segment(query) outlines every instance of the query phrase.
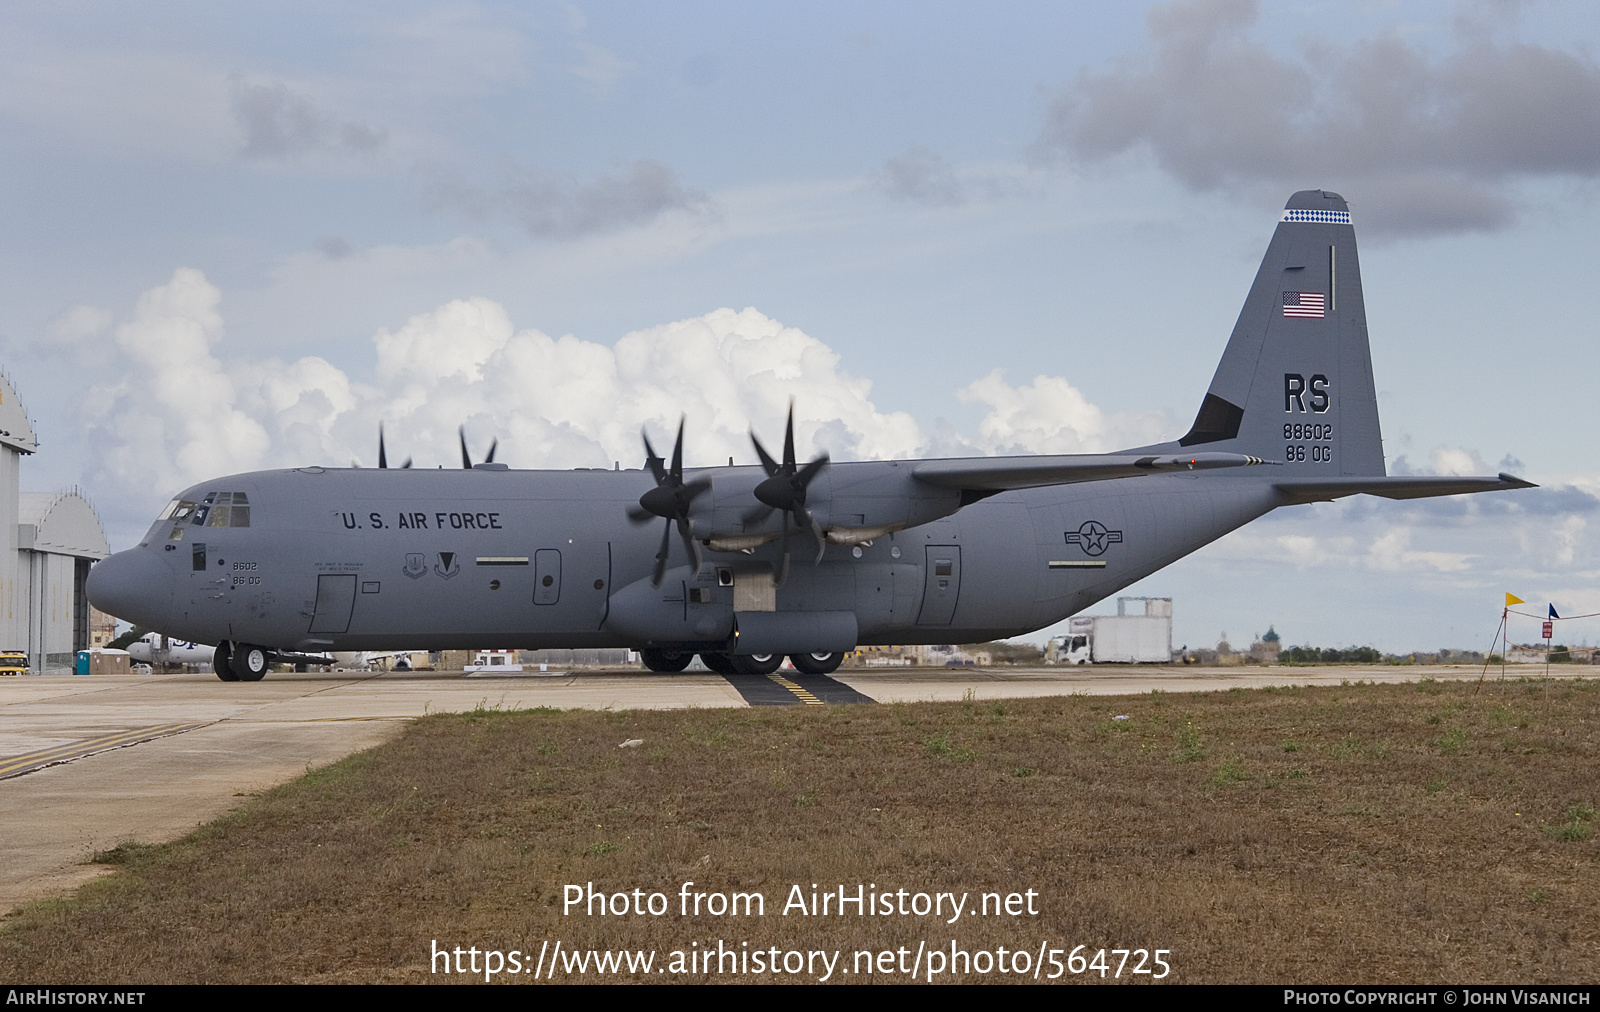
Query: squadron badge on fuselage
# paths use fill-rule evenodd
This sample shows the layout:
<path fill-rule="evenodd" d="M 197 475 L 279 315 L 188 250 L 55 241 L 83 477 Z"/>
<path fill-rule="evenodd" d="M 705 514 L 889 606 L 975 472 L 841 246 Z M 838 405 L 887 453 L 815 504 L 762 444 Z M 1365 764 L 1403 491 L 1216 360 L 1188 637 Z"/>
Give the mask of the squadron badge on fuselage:
<path fill-rule="evenodd" d="M 456 554 L 452 552 L 439 552 L 438 561 L 434 567 L 434 572 L 446 580 L 451 579 L 459 573 L 460 569 Z"/>
<path fill-rule="evenodd" d="M 425 553 L 408 553 L 403 571 L 406 576 L 412 579 L 419 579 L 427 574 L 428 569 L 425 559 Z"/>

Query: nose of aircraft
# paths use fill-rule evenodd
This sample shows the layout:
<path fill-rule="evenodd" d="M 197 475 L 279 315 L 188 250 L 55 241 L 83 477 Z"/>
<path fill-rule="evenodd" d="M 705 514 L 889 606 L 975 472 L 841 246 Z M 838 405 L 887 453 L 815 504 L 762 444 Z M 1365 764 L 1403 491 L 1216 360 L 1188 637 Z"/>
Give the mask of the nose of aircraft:
<path fill-rule="evenodd" d="M 90 602 L 101 611 L 138 625 L 162 628 L 172 600 L 173 574 L 170 566 L 157 554 L 144 549 L 134 549 L 115 554 L 95 565 L 90 572 L 86 588 Z"/>

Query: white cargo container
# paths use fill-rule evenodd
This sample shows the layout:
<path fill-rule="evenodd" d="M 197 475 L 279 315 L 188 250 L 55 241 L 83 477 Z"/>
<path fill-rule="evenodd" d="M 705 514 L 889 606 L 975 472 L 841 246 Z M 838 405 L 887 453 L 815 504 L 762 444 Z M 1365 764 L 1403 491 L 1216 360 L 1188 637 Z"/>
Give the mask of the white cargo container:
<path fill-rule="evenodd" d="M 1172 659 L 1171 638 L 1171 598 L 1118 598 L 1118 614 L 1114 616 L 1078 616 L 1069 620 L 1069 634 L 1051 642 L 1050 648 L 1056 662 L 1070 664 L 1103 663 L 1170 663 Z M 1143 614 L 1128 614 L 1129 602 L 1143 603 Z"/>

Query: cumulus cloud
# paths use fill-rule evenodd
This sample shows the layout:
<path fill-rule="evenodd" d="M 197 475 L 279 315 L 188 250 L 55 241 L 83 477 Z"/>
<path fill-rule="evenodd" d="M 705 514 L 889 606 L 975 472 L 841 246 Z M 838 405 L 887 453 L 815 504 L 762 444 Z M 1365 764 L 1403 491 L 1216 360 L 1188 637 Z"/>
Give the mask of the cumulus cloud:
<path fill-rule="evenodd" d="M 1163 169 L 1194 190 L 1265 190 L 1274 196 L 1316 185 L 1340 191 L 1360 209 L 1364 226 L 1378 233 L 1425 234 L 1500 227 L 1516 212 L 1508 184 L 1537 177 L 1600 177 L 1600 67 L 1589 55 L 1496 38 L 1505 27 L 1461 23 L 1451 51 L 1437 57 L 1397 34 L 1342 45 L 1308 41 L 1293 55 L 1279 54 L 1249 36 L 1259 12 L 1255 0 L 1181 0 L 1153 10 L 1148 17 L 1149 50 L 1127 56 L 1106 72 L 1083 72 L 1052 101 L 1037 146 L 1042 155 L 1089 164 L 1134 151 L 1148 151 Z"/>
<path fill-rule="evenodd" d="M 964 402 L 986 404 L 990 409 L 979 425 L 977 438 L 969 442 L 982 453 L 992 454 L 1105 452 L 1123 447 L 1152 444 L 1175 436 L 1171 418 L 1162 412 L 1130 413 L 1108 413 L 1091 403 L 1063 378 L 1039 375 L 1029 385 L 1014 387 L 1004 380 L 1003 371 L 998 369 L 959 391 L 958 396 Z"/>
<path fill-rule="evenodd" d="M 262 424 L 238 408 L 235 384 L 211 349 L 224 335 L 219 292 L 198 270 L 178 269 L 168 283 L 143 293 L 129 318 L 115 330 L 114 343 L 124 368 L 119 381 L 94 390 L 88 401 L 103 466 L 119 487 L 173 487 L 196 474 L 243 470 L 261 461 L 270 448 L 270 438 Z"/>
<path fill-rule="evenodd" d="M 711 199 L 703 192 L 685 186 L 671 167 L 657 160 L 637 160 L 619 175 L 603 175 L 587 183 L 529 167 L 513 167 L 504 183 L 489 188 L 458 181 L 438 181 L 430 187 L 428 196 L 433 206 L 462 213 L 479 221 L 505 218 L 534 236 L 576 237 L 647 224 L 671 210 L 703 215 L 711 210 Z"/>
<path fill-rule="evenodd" d="M 843 371 L 839 355 L 820 340 L 752 309 L 725 309 L 625 334 L 611 346 L 516 326 L 502 305 L 485 298 L 457 299 L 374 334 L 371 380 L 359 380 L 322 358 L 254 360 L 227 346 L 219 291 L 199 271 L 184 269 L 142 295 L 124 322 L 94 340 L 119 377 L 94 389 L 89 427 L 98 481 L 160 497 L 208 477 L 265 467 L 375 463 L 377 424 L 384 422 L 390 457 L 455 467 L 460 424 L 479 455 L 498 437 L 498 458 L 518 467 L 640 466 L 642 427 L 664 451 L 684 416 L 686 464 L 700 466 L 756 460 L 748 435 L 753 428 L 770 449 L 781 446 L 785 414 L 794 404 L 798 453 L 805 458 L 826 451 L 836 460 L 926 457 L 934 441 L 909 414 L 878 409 L 868 380 Z M 944 440 L 962 452 L 1086 452 L 1155 441 L 1171 423 L 1163 416 L 1104 413 L 1059 377 L 1042 376 L 1013 388 L 998 371 L 960 391 L 961 398 L 990 406 L 974 437 Z M 155 504 L 134 498 L 107 507 L 142 521 Z M 105 324 L 100 311 L 77 315 Z"/>
<path fill-rule="evenodd" d="M 367 153 L 383 146 L 387 138 L 385 132 L 362 123 L 338 120 L 319 109 L 308 99 L 280 82 L 254 83 L 235 78 L 231 84 L 231 110 L 236 123 L 246 136 L 240 153 L 250 159 L 284 159 L 319 151 Z"/>

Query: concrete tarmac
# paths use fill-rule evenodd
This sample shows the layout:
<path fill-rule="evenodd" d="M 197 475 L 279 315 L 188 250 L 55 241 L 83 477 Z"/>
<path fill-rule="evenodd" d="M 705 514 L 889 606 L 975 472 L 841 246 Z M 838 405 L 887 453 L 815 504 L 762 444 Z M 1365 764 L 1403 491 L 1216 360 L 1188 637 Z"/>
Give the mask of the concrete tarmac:
<path fill-rule="evenodd" d="M 0 677 L 0 768 L 10 759 L 49 751 L 52 759 L 135 738 L 142 729 L 182 725 L 191 729 L 87 755 L 0 781 L 0 910 L 65 892 L 109 869 L 88 863 L 93 854 L 127 840 L 155 843 L 179 837 L 259 792 L 317 767 L 391 739 L 410 720 L 425 713 L 536 707 L 618 709 L 746 706 L 727 679 L 708 673 L 663 675 L 623 670 L 489 678 L 456 672 L 272 674 L 259 683 L 222 683 L 211 674 Z M 1479 668 L 1388 666 L 1272 668 L 1096 667 L 1028 669 L 841 669 L 833 678 L 878 702 L 1010 698 L 1079 694 L 1114 695 L 1356 681 L 1475 680 Z M 1552 677 L 1588 676 L 1589 669 L 1563 666 Z M 1543 669 L 1530 667 L 1512 676 L 1539 677 Z"/>

